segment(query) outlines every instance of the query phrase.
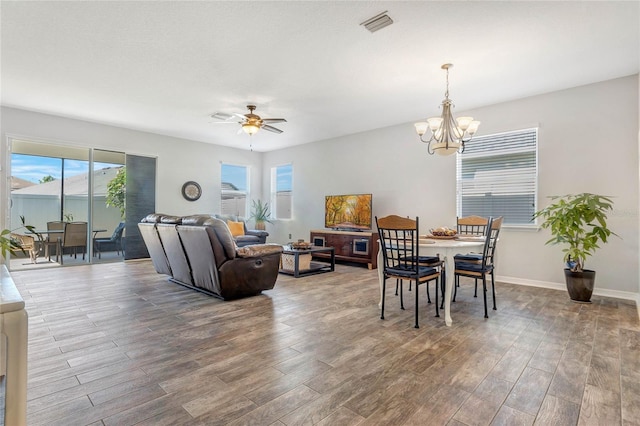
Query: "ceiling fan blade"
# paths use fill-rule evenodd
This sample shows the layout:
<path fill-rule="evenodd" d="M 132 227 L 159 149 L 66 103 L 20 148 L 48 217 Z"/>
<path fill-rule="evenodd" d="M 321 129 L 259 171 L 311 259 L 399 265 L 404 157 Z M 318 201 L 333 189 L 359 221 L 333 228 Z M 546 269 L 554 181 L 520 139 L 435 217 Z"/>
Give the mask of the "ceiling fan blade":
<path fill-rule="evenodd" d="M 237 117 L 243 119 L 241 120 L 246 120 L 246 116 L 242 114 L 238 113 L 234 113 L 233 115 Z"/>
<path fill-rule="evenodd" d="M 287 120 L 283 118 L 265 118 L 261 120 L 265 123 L 278 123 L 287 122 Z"/>
<path fill-rule="evenodd" d="M 283 131 L 274 127 L 269 125 L 263 124 L 261 128 L 268 131 L 279 134 L 283 132 Z"/>
<path fill-rule="evenodd" d="M 217 112 L 213 114 L 212 113 L 211 117 L 216 119 L 223 120 L 228 120 L 234 117 L 233 116 L 233 115 L 221 112 Z"/>

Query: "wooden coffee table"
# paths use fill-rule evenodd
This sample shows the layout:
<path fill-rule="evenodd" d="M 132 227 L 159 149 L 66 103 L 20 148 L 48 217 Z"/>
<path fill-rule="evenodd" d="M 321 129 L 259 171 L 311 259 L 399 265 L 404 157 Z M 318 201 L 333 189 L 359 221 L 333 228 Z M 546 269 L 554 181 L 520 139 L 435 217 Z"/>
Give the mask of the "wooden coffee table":
<path fill-rule="evenodd" d="M 292 267 L 284 268 L 284 257 L 283 258 L 283 268 L 279 269 L 280 274 L 281 273 L 292 275 L 296 278 L 309 275 L 335 271 L 335 252 L 334 247 L 313 247 L 309 249 L 294 249 L 289 246 L 284 246 L 284 249 L 282 253 L 283 256 L 287 255 L 293 257 L 293 263 Z M 302 265 L 302 270 L 300 256 L 308 254 L 310 259 L 313 253 L 330 253 L 330 263 L 309 261 L 308 268 L 307 265 Z"/>

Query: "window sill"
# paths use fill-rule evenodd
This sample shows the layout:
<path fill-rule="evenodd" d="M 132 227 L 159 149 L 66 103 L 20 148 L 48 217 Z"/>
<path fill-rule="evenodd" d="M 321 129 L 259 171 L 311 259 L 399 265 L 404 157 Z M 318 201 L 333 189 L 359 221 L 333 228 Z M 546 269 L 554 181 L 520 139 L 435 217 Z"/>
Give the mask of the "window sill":
<path fill-rule="evenodd" d="M 505 230 L 519 232 L 537 232 L 542 228 L 538 225 L 503 225 L 501 230 Z"/>

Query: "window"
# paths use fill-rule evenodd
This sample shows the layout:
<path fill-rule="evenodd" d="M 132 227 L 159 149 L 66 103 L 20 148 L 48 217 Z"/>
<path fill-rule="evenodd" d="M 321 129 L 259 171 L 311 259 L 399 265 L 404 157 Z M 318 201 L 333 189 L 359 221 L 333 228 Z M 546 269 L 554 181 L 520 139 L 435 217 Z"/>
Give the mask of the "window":
<path fill-rule="evenodd" d="M 532 216 L 536 209 L 537 177 L 537 128 L 478 137 L 465 144 L 465 152 L 457 157 L 457 216 L 476 215 L 486 217 L 504 216 L 504 225 L 532 225 Z"/>
<path fill-rule="evenodd" d="M 292 163 L 271 168 L 271 216 L 275 219 L 292 219 Z"/>
<path fill-rule="evenodd" d="M 249 168 L 246 166 L 234 165 L 222 163 L 221 166 L 221 214 L 242 216 L 247 217 L 247 204 L 249 189 L 248 185 L 249 179 Z"/>

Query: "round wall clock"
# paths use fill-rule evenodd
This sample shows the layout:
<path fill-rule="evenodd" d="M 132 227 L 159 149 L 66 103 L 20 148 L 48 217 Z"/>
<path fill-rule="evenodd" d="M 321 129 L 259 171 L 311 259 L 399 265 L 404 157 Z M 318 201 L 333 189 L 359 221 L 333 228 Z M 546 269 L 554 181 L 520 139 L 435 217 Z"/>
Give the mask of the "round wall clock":
<path fill-rule="evenodd" d="M 202 191 L 200 186 L 197 182 L 193 181 L 186 181 L 182 187 L 182 194 L 185 199 L 189 201 L 195 201 L 199 199 Z"/>

